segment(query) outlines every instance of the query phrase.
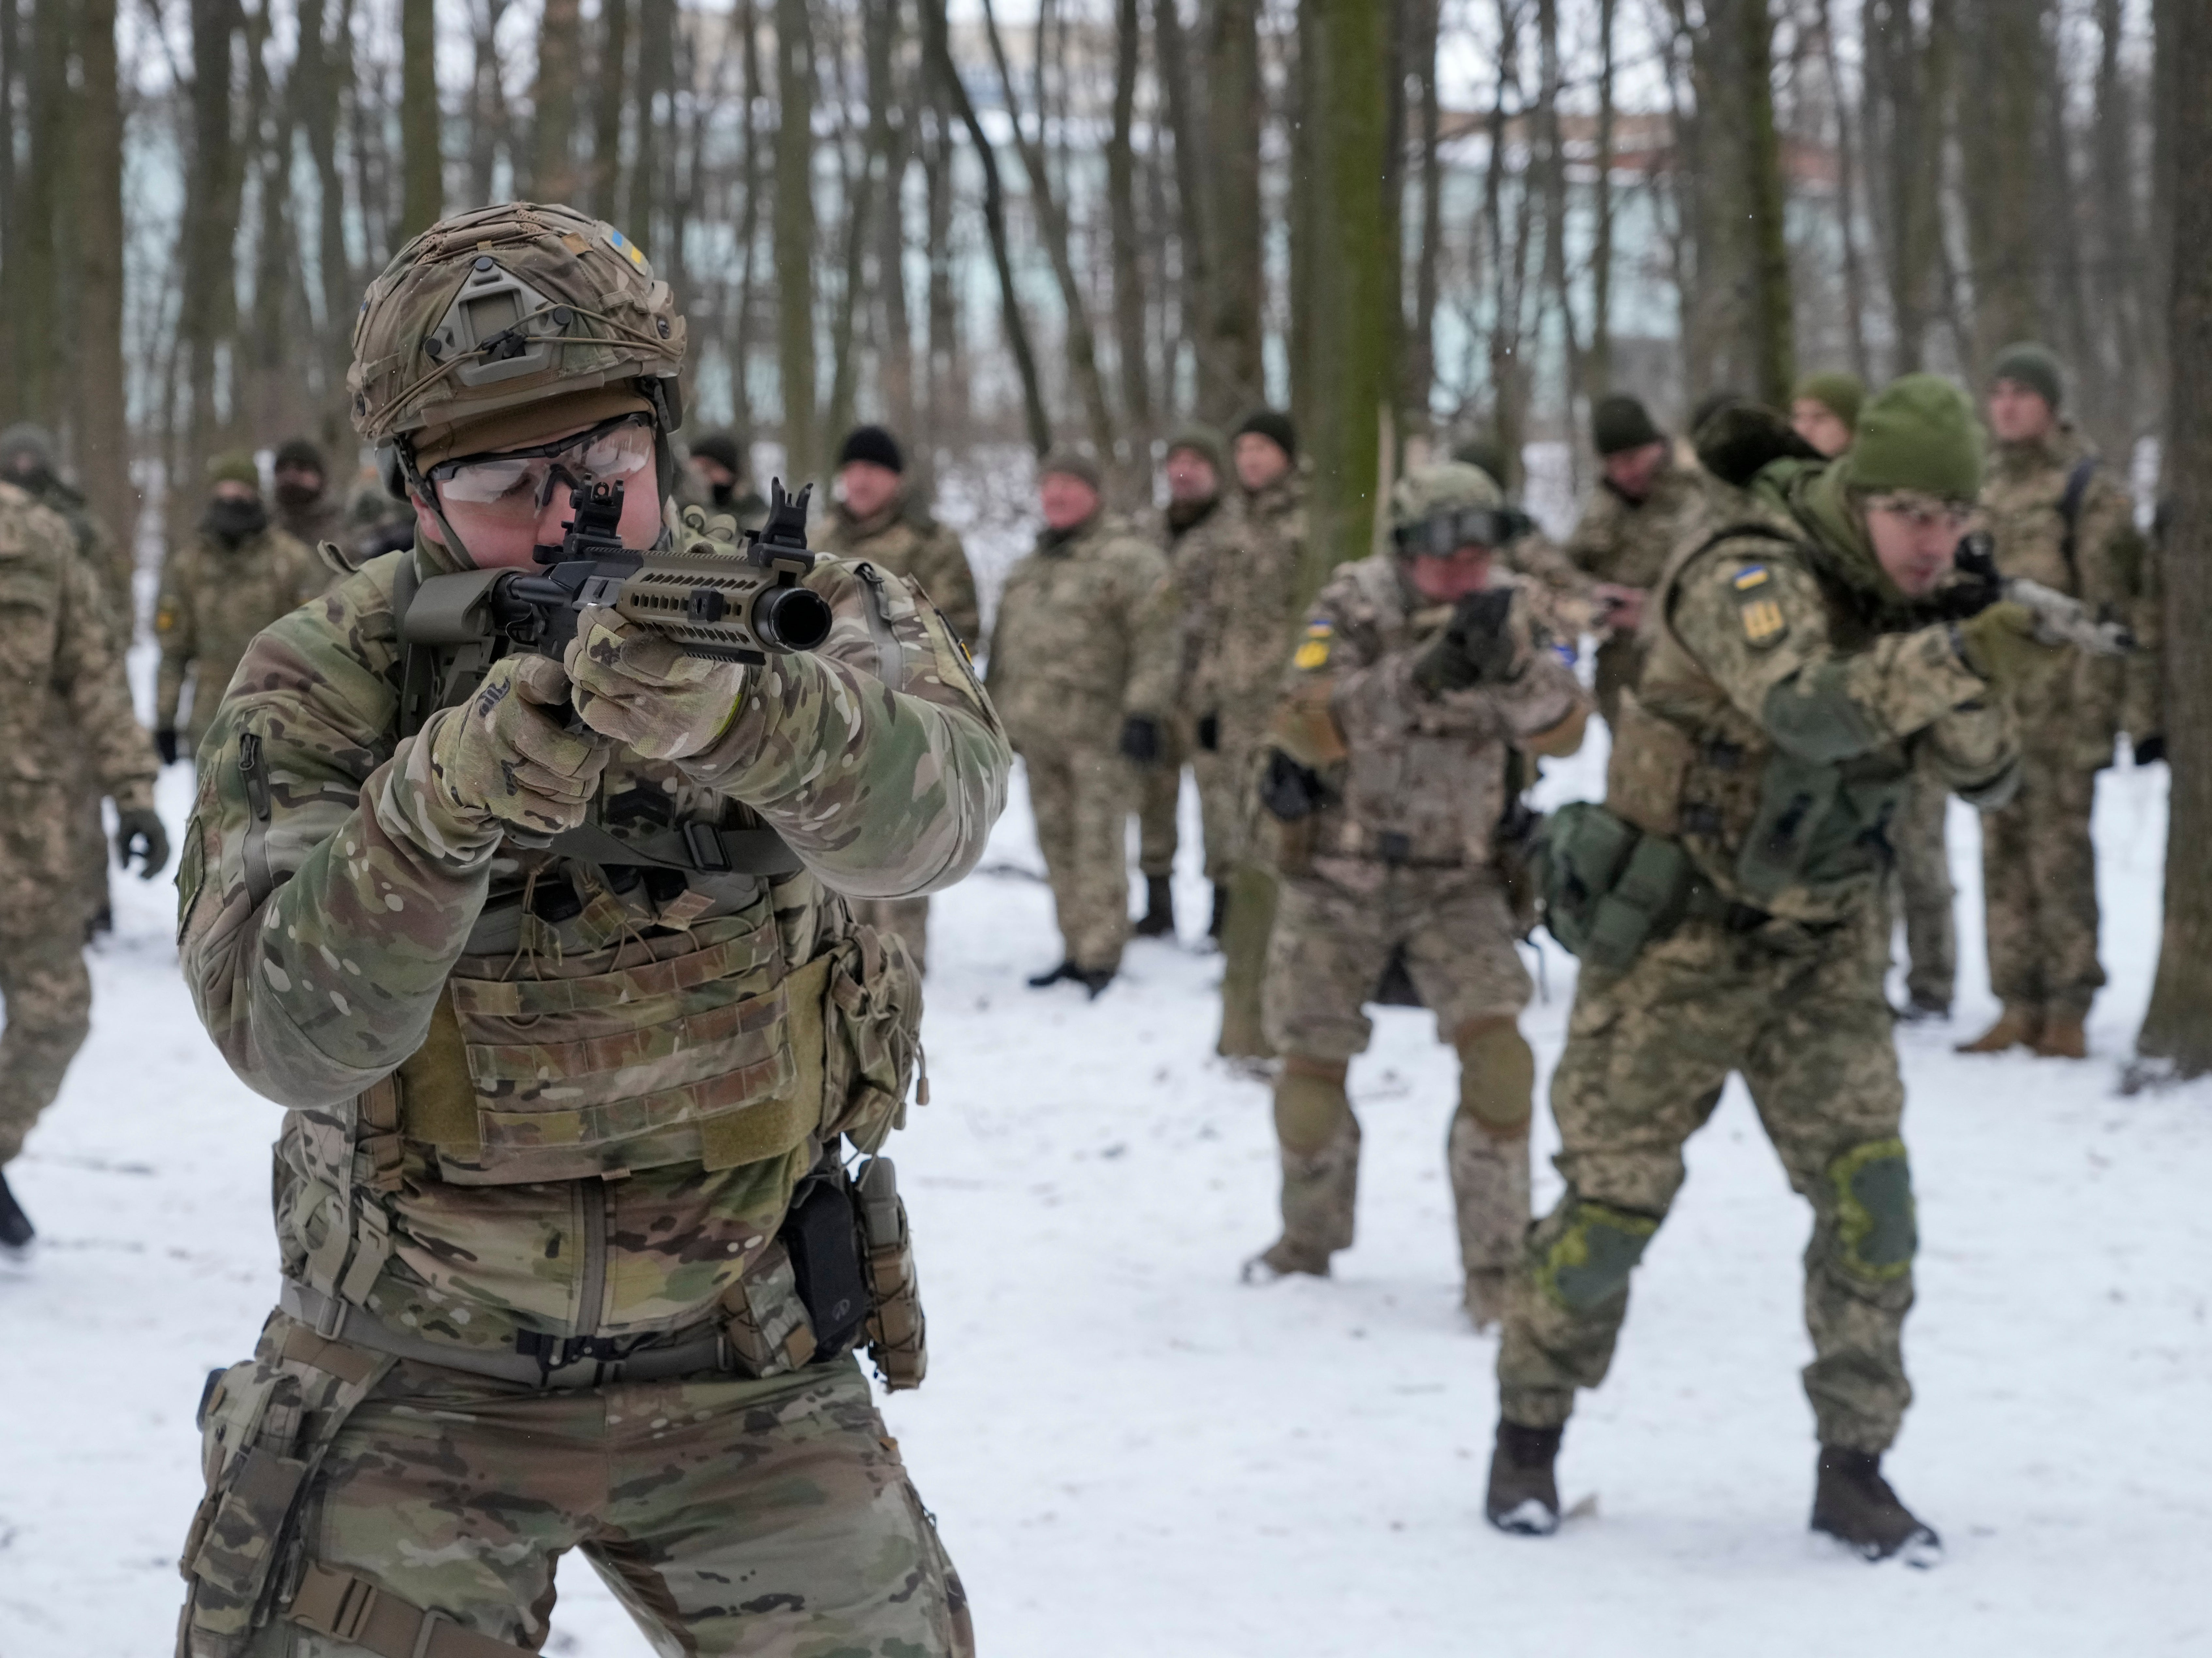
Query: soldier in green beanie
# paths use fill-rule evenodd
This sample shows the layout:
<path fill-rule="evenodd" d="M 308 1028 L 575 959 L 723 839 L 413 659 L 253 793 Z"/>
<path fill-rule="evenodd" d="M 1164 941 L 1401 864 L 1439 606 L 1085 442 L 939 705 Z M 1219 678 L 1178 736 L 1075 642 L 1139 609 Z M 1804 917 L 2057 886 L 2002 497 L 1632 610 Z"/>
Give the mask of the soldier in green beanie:
<path fill-rule="evenodd" d="M 1850 446 L 1864 394 L 1863 383 L 1855 375 L 1841 372 L 1828 372 L 1805 376 L 1794 391 L 1791 406 L 1791 423 L 1797 434 L 1826 457 L 1834 459 Z"/>
<path fill-rule="evenodd" d="M 2081 658 L 2023 698 L 2019 710 L 2026 749 L 2020 797 L 1989 820 L 1982 849 L 1990 985 L 2003 1005 L 1998 1019 L 1960 1050 L 1980 1054 L 2024 1046 L 2047 1058 L 2086 1057 L 2086 1017 L 2105 976 L 2097 955 L 2100 921 L 2090 822 L 2097 771 L 2112 762 L 2118 732 L 2126 730 L 2139 757 L 2160 731 L 2156 651 L 2146 647 L 2127 660 Z M 2130 619 L 2146 647 L 2154 641 L 2157 623 L 2148 549 L 2136 531 L 2124 471 L 2103 464 L 2063 413 L 2066 376 L 2057 356 L 2039 343 L 2009 345 L 1990 364 L 1984 408 L 1996 452 L 1980 499 L 2000 570 L 2064 592 L 2094 610 Z"/>
<path fill-rule="evenodd" d="M 1577 1392 L 1603 1382 L 1628 1305 L 1632 1274 L 1684 1180 L 1683 1145 L 1712 1113 L 1731 1072 L 1741 1075 L 1794 1187 L 1814 1209 L 1804 1303 L 1814 1357 L 1803 1373 L 1820 1441 L 1811 1525 L 1869 1558 L 1930 1556 L 1941 1545 L 1889 1486 L 1880 1468 L 1911 1396 L 1900 1352 L 1917 1230 L 1901 1121 L 1905 1097 L 1882 982 L 1887 956 L 1887 825 L 1918 762 L 1983 810 L 2007 799 L 2019 780 L 2019 739 L 2006 695 L 2057 654 L 2034 641 L 2027 612 L 2002 602 L 1955 624 L 1934 608 L 1981 479 L 1981 435 L 1964 395 L 1939 379 L 1915 374 L 1890 386 L 1862 414 L 1858 444 L 1838 463 L 1778 459 L 1755 474 L 1724 524 L 1677 558 L 1650 609 L 1650 658 L 1639 688 L 1623 697 L 1603 806 L 1566 807 L 1549 826 L 1549 926 L 1583 958 L 1566 1044 L 1551 1088 L 1565 1195 L 1531 1230 L 1498 1359 L 1501 1410 L 1486 1511 L 1502 1530 L 1547 1535 L 1559 1517 L 1554 1462 Z"/>

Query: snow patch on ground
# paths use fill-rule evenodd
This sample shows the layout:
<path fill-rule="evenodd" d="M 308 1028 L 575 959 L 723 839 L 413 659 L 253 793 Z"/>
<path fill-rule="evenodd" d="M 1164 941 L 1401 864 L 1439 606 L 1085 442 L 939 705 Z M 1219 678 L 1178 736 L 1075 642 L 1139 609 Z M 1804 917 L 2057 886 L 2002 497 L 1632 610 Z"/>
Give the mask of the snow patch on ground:
<path fill-rule="evenodd" d="M 1964 948 L 1957 1023 L 1901 1031 L 1924 1248 L 1907 1350 L 1919 1399 L 1889 1471 L 1949 1546 L 1940 1572 L 1869 1568 L 1808 1537 L 1814 1442 L 1802 1393 L 1798 1256 L 1808 1224 L 1737 1089 L 1690 1148 L 1691 1181 L 1644 1263 L 1613 1374 L 1568 1431 L 1562 1490 L 1587 1510 L 1550 1541 L 1500 1537 L 1479 1512 L 1494 1407 L 1493 1345 L 1461 1323 L 1442 1149 L 1455 1078 L 1425 1014 L 1386 1010 L 1350 1084 L 1367 1131 L 1359 1238 L 1331 1280 L 1242 1287 L 1237 1265 L 1273 1235 L 1274 1163 L 1266 1090 L 1212 1058 L 1218 961 L 1192 948 L 1140 943 L 1102 999 L 1020 983 L 1058 954 L 1024 803 L 1018 796 L 980 876 L 938 902 L 927 1030 L 933 1099 L 895 1146 L 917 1235 L 933 1345 L 929 1385 L 884 1407 L 970 1589 L 984 1652 L 1072 1658 L 1292 1658 L 1589 1649 L 1670 1655 L 2168 1654 L 2212 1644 L 2202 1566 L 2212 1521 L 2211 1216 L 2212 1088 L 2121 1100 L 2114 1078 L 2145 999 L 2156 945 L 2164 772 L 2107 774 L 2098 808 L 2111 986 L 2097 1006 L 2088 1063 L 1955 1058 L 1949 1045 L 1994 1012 L 1980 959 L 1975 822 L 1953 809 Z M 168 1650 L 179 1592 L 173 1560 L 200 1484 L 191 1418 L 205 1371 L 247 1352 L 275 1289 L 265 1162 L 278 1114 L 234 1082 L 198 1028 L 169 944 L 170 889 L 118 880 L 118 933 L 95 955 L 95 1034 L 14 1176 L 46 1235 L 31 1266 L 1 1275 L 0 1658 L 134 1658 Z M 587 1570 L 568 1562 L 550 1651 L 575 1658 L 641 1658 L 647 1646 Z M 1562 1040 L 1574 963 L 1553 950 L 1525 1024 L 1547 1074 Z M 1206 893 L 1188 849 L 1177 895 L 1187 936 L 1203 926 Z M 1603 762 L 1596 744 L 1548 787 L 1595 793 Z M 161 805 L 180 823 L 190 785 L 172 768 Z"/>

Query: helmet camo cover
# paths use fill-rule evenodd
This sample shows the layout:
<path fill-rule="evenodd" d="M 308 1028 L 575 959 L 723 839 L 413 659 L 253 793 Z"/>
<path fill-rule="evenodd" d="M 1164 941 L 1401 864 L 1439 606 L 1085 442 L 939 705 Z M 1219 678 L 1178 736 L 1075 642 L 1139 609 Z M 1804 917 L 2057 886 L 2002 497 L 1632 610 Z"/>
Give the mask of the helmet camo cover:
<path fill-rule="evenodd" d="M 667 283 L 656 278 L 642 251 L 611 226 L 564 206 L 517 202 L 445 218 L 410 241 L 370 285 L 357 319 L 349 383 L 353 424 L 364 440 L 379 444 L 432 426 L 443 427 L 563 394 L 630 380 L 656 384 L 669 427 L 681 420 L 678 380 L 685 356 L 686 327 Z"/>

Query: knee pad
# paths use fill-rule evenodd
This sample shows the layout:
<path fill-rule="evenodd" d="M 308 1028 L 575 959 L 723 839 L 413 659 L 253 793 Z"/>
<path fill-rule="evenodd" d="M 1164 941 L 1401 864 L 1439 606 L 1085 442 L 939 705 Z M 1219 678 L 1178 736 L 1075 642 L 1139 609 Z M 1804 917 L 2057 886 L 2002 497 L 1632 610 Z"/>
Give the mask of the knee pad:
<path fill-rule="evenodd" d="M 1534 1063 L 1533 1054 L 1510 1015 L 1470 1020 L 1455 1033 L 1454 1042 L 1461 1063 L 1459 1111 L 1496 1138 L 1512 1138 L 1526 1133 L 1532 1115 Z"/>
<path fill-rule="evenodd" d="M 1659 1219 L 1583 1200 L 1571 1194 L 1559 1212 L 1539 1231 L 1534 1243 L 1535 1280 L 1550 1300 L 1571 1314 L 1587 1312 L 1626 1294 L 1630 1277 L 1658 1228 Z"/>
<path fill-rule="evenodd" d="M 1831 1163 L 1826 1174 L 1835 1209 L 1840 1260 L 1846 1271 L 1869 1282 L 1887 1282 L 1908 1274 L 1917 1247 L 1917 1213 L 1905 1149 L 1900 1138 L 1893 1137 L 1863 1143 L 1844 1151 Z"/>
<path fill-rule="evenodd" d="M 1285 1151 L 1301 1157 L 1315 1157 L 1328 1146 L 1351 1114 L 1345 1084 L 1349 1063 L 1291 1054 L 1285 1058 L 1274 1089 L 1274 1117 L 1279 1139 Z"/>

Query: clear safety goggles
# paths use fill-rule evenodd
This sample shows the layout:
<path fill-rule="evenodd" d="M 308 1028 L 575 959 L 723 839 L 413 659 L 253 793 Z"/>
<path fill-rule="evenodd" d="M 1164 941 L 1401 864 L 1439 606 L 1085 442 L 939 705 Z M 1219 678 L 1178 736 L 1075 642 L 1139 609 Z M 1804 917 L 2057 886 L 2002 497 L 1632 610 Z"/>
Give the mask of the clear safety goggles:
<path fill-rule="evenodd" d="M 1534 526 L 1528 515 L 1510 507 L 1475 507 L 1437 513 L 1394 531 L 1394 538 L 1401 555 L 1449 557 L 1461 548 L 1474 545 L 1492 549 L 1508 544 Z"/>
<path fill-rule="evenodd" d="M 532 447 L 465 457 L 436 464 L 428 472 L 442 506 L 537 518 L 561 487 L 575 488 L 616 481 L 628 485 L 655 466 L 655 441 L 652 417 L 642 410 L 619 416 L 583 432 Z"/>

